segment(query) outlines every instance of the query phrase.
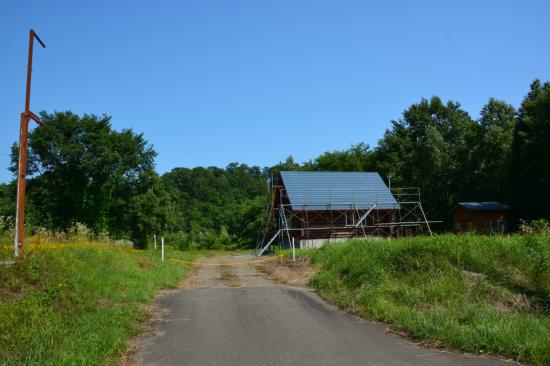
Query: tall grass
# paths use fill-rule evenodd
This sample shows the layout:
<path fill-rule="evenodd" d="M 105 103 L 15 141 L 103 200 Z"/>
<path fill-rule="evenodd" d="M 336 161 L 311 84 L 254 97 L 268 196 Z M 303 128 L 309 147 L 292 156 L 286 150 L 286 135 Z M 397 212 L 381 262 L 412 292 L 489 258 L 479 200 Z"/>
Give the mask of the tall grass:
<path fill-rule="evenodd" d="M 338 245 L 327 245 L 308 254 L 321 271 L 313 280 L 313 286 L 327 299 L 362 316 L 390 323 L 395 329 L 408 332 L 412 337 L 431 344 L 472 352 L 499 355 L 521 361 L 529 361 L 541 365 L 550 365 L 550 236 L 509 236 L 443 235 L 431 238 L 423 237 L 382 241 L 352 241 Z"/>
<path fill-rule="evenodd" d="M 170 262 L 161 262 L 159 252 L 134 250 L 124 246 L 96 243 L 85 243 L 53 247 L 44 247 L 39 250 L 29 251 L 12 265 L 0 267 L 0 365 L 94 365 L 111 364 L 118 360 L 130 337 L 138 333 L 135 324 L 145 318 L 144 306 L 151 301 L 157 289 L 173 287 L 183 278 L 186 267 L 180 263 Z M 196 254 L 177 252 L 167 248 L 169 257 L 189 260 Z"/>
<path fill-rule="evenodd" d="M 83 224 L 76 222 L 65 231 L 51 231 L 42 227 L 25 228 L 25 241 L 23 251 L 31 253 L 35 251 L 58 248 L 77 244 L 81 246 L 86 245 L 95 245 L 100 243 L 131 248 L 133 247 L 133 243 L 128 240 L 114 240 L 110 238 L 107 233 L 95 234 Z M 0 216 L 0 261 L 11 260 L 14 252 L 14 244 L 15 228 L 13 226 L 1 226 L 5 217 Z"/>

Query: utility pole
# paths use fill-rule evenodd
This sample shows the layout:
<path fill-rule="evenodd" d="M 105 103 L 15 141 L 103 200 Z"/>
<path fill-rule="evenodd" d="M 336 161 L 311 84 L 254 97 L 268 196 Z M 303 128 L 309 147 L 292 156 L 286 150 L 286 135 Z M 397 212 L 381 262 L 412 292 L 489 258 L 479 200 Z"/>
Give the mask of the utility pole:
<path fill-rule="evenodd" d="M 40 118 L 30 111 L 30 97 L 31 87 L 32 65 L 34 38 L 38 41 L 44 49 L 46 46 L 36 33 L 31 28 L 29 36 L 29 43 L 28 58 L 26 88 L 25 110 L 20 117 L 19 159 L 18 164 L 17 189 L 16 224 L 16 228 L 14 244 L 14 255 L 17 257 L 23 251 L 24 237 L 24 219 L 26 178 L 27 162 L 27 149 L 28 131 L 29 123 L 31 119 L 35 121 L 42 126 L 44 125 Z"/>

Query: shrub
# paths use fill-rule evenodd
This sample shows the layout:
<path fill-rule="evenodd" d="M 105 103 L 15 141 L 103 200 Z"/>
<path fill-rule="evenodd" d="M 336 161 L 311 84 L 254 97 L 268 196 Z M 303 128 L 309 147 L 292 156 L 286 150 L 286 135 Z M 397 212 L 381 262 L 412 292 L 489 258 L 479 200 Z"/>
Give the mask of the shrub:
<path fill-rule="evenodd" d="M 520 222 L 520 232 L 524 234 L 537 234 L 550 235 L 550 225 L 548 221 L 544 219 L 541 219 L 529 221 L 521 219 Z"/>
<path fill-rule="evenodd" d="M 0 232 L 9 232 L 14 230 L 15 226 L 15 218 L 11 216 L 0 216 Z"/>
<path fill-rule="evenodd" d="M 193 230 L 190 232 L 182 232 L 170 233 L 165 235 L 165 244 L 173 246 L 181 250 L 206 249 L 233 249 L 235 241 L 233 237 L 229 235 L 226 229 L 222 227 L 219 232 L 212 230 L 202 229 L 204 230 Z"/>

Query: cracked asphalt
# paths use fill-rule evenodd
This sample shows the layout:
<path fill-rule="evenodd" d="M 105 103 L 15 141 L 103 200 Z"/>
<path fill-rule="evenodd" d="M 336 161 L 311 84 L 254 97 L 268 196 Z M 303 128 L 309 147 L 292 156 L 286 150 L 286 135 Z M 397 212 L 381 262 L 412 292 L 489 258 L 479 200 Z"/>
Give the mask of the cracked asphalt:
<path fill-rule="evenodd" d="M 254 257 L 246 255 L 233 255 L 199 260 L 210 265 L 197 267 L 187 288 L 168 293 L 157 300 L 157 305 L 165 310 L 165 316 L 156 324 L 153 334 L 142 340 L 142 365 L 222 365 L 226 366 L 239 365 L 352 365 L 393 366 L 412 365 L 416 366 L 443 365 L 455 366 L 496 365 L 510 365 L 506 362 L 451 352 L 437 351 L 414 345 L 404 338 L 387 333 L 383 324 L 366 321 L 341 311 L 327 304 L 309 289 L 293 287 L 274 283 L 249 263 L 232 266 L 224 265 L 254 261 Z"/>

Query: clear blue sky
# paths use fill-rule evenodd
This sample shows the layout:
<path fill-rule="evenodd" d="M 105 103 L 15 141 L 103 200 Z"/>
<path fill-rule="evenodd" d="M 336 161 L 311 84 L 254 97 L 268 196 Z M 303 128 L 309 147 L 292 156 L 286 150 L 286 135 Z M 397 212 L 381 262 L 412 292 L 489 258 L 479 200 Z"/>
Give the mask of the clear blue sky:
<path fill-rule="evenodd" d="M 23 109 L 28 28 L 33 27 L 46 42 L 47 49 L 36 49 L 31 108 L 34 112 L 71 110 L 77 113 L 109 114 L 116 129 L 131 128 L 144 134 L 158 152 L 157 169 L 161 174 L 177 166 L 223 166 L 233 161 L 262 166 L 274 164 L 292 154 L 300 163 L 328 150 L 343 149 L 353 143 L 364 142 L 375 145 L 392 119 L 397 119 L 409 105 L 432 95 L 457 101 L 475 118 L 489 97 L 496 97 L 518 106 L 534 77 L 550 81 L 550 2 L 545 0 L 505 1 L 356 1 L 248 0 L 202 1 L 47 1 L 3 0 L 0 7 L 0 182 L 12 178 L 7 170 L 10 145 L 18 139 L 19 115 Z"/>

